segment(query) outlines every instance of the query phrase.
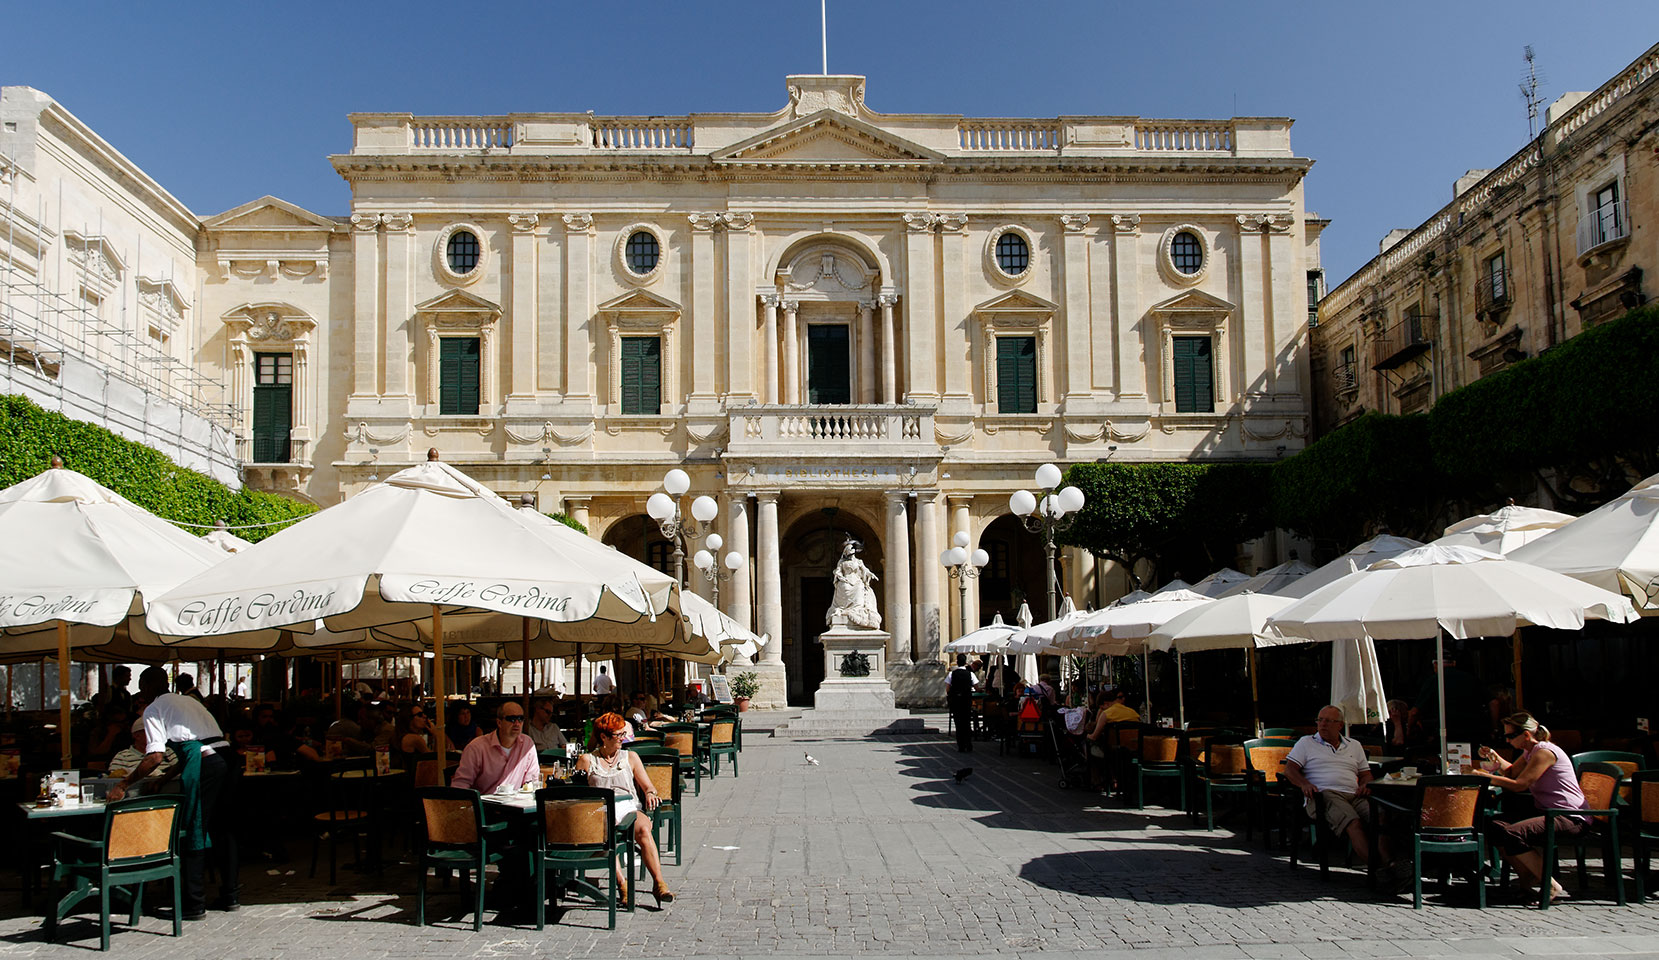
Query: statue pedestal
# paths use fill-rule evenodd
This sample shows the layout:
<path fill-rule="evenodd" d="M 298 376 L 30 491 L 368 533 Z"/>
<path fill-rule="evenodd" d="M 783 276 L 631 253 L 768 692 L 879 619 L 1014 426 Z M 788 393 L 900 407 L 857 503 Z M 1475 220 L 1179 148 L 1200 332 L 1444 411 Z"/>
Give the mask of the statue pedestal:
<path fill-rule="evenodd" d="M 775 730 L 774 737 L 800 739 L 862 738 L 874 735 L 914 735 L 932 732 L 925 719 L 896 708 L 893 690 L 887 676 L 886 654 L 891 635 L 881 630 L 849 628 L 839 613 L 832 619 L 831 628 L 819 637 L 825 652 L 825 679 L 816 691 L 814 708 Z"/>

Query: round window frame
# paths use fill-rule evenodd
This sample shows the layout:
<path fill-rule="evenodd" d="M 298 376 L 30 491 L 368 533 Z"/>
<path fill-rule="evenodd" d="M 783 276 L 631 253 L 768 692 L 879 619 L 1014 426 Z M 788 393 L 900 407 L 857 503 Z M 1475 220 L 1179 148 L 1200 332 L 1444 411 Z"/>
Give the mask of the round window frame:
<path fill-rule="evenodd" d="M 477 282 L 489 267 L 493 252 L 486 232 L 474 222 L 456 222 L 448 225 L 438 233 L 433 250 L 436 271 L 440 278 L 455 286 L 464 286 Z M 450 267 L 448 256 L 448 247 L 450 239 L 459 232 L 469 232 L 476 238 L 479 248 L 478 259 L 472 270 L 461 274 Z"/>
<path fill-rule="evenodd" d="M 1028 229 L 1016 224 L 1008 224 L 997 228 L 988 235 L 985 251 L 986 268 L 989 275 L 994 281 L 1004 286 L 1018 286 L 1027 282 L 1035 272 L 1037 257 L 1037 245 L 1033 236 Z M 1013 234 L 1021 238 L 1027 246 L 1027 267 L 1019 274 L 1011 274 L 1004 270 L 998 256 L 997 248 L 1001 239 L 1007 234 Z"/>
<path fill-rule="evenodd" d="M 664 274 L 664 266 L 669 256 L 669 247 L 662 229 L 656 223 L 640 222 L 625 227 L 617 236 L 613 250 L 614 262 L 618 273 L 623 280 L 636 286 L 646 286 L 656 282 Z M 636 233 L 646 232 L 656 238 L 658 249 L 657 262 L 651 271 L 642 274 L 634 271 L 628 262 L 627 247 L 629 241 Z"/>
<path fill-rule="evenodd" d="M 1201 282 L 1207 277 L 1214 255 L 1214 250 L 1209 238 L 1201 228 L 1191 223 L 1182 223 L 1167 229 L 1160 238 L 1159 249 L 1159 266 L 1165 277 L 1177 286 L 1191 287 Z M 1183 233 L 1189 233 L 1197 240 L 1202 260 L 1199 269 L 1193 273 L 1185 273 L 1176 267 L 1173 257 L 1173 245 L 1176 237 Z"/>

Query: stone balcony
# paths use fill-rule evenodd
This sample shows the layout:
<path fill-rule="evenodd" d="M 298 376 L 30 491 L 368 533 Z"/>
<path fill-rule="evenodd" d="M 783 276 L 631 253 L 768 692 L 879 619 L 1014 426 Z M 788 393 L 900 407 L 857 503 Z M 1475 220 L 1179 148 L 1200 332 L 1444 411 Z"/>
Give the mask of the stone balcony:
<path fill-rule="evenodd" d="M 762 405 L 737 408 L 730 413 L 728 457 L 747 459 L 786 459 L 887 460 L 908 458 L 937 459 L 942 453 L 934 435 L 934 407 L 904 404 L 846 405 Z"/>

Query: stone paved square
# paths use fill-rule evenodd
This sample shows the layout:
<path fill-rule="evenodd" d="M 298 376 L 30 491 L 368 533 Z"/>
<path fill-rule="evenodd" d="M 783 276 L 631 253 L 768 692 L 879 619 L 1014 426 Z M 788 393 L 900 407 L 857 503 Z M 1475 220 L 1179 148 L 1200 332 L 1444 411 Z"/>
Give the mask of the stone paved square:
<path fill-rule="evenodd" d="M 1659 956 L 1659 910 L 1614 906 L 1593 883 L 1587 898 L 1541 912 L 1511 905 L 1474 910 L 1472 900 L 1432 898 L 1424 911 L 1413 911 L 1408 897 L 1371 898 L 1359 872 L 1338 868 L 1324 885 L 1314 867 L 1291 868 L 1285 858 L 1224 827 L 1209 834 L 1172 810 L 1123 810 L 1087 790 L 1058 791 L 1055 768 L 1044 761 L 1003 756 L 989 743 L 964 758 L 944 739 L 797 742 L 769 739 L 757 730 L 742 753 L 742 776 L 705 780 L 701 796 L 687 797 L 685 862 L 666 871 L 680 899 L 662 912 L 643 905 L 607 932 L 601 911 L 573 910 L 545 931 L 487 923 L 481 934 L 448 913 L 454 891 L 433 901 L 436 926 L 414 927 L 414 877 L 406 865 L 390 866 L 381 880 L 342 870 L 338 886 L 308 879 L 309 841 L 295 840 L 285 865 L 244 859 L 245 906 L 236 914 L 213 913 L 173 940 L 164 921 L 147 917 L 136 932 L 116 926 L 112 947 L 126 957 L 212 958 L 363 957 L 759 957 L 936 956 L 1215 958 Z M 36 918 L 23 914 L 13 875 L 0 902 L 0 956 L 78 957 L 97 947 L 96 923 L 82 918 L 66 926 L 67 943 L 45 944 Z M 950 774 L 966 764 L 975 772 L 959 786 Z"/>

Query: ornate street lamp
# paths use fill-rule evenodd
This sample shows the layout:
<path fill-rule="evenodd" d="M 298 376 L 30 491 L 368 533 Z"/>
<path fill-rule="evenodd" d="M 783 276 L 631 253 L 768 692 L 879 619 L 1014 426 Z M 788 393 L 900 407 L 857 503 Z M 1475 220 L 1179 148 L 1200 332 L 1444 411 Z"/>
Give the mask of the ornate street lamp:
<path fill-rule="evenodd" d="M 685 549 L 689 538 L 701 535 L 718 515 L 718 503 L 714 498 L 704 495 L 693 499 L 690 511 L 692 520 L 689 524 L 681 514 L 680 499 L 689 491 L 690 479 L 683 470 L 676 468 L 667 472 L 663 479 L 663 492 L 653 493 L 647 502 L 647 514 L 658 522 L 662 535 L 672 543 L 673 576 L 678 584 L 685 585 L 684 568 Z"/>
<path fill-rule="evenodd" d="M 970 580 L 978 579 L 983 568 L 989 561 L 989 555 L 984 549 L 975 549 L 969 552 L 967 548 L 972 539 L 966 531 L 958 531 L 953 538 L 953 546 L 941 553 L 940 560 L 951 578 L 957 581 L 959 591 L 960 637 L 969 632 L 967 598 Z"/>
<path fill-rule="evenodd" d="M 1045 464 L 1035 472 L 1035 483 L 1044 491 L 1040 498 L 1029 491 L 1021 490 L 1012 495 L 1009 502 L 1011 512 L 1020 518 L 1028 530 L 1043 535 L 1047 572 L 1048 620 L 1056 619 L 1058 606 L 1058 578 L 1055 563 L 1056 546 L 1055 537 L 1068 529 L 1085 503 L 1085 494 L 1073 485 L 1056 491 L 1063 479 L 1060 469 L 1052 464 Z"/>
<path fill-rule="evenodd" d="M 718 534 L 709 534 L 705 540 L 705 548 L 697 551 L 693 556 L 693 565 L 702 572 L 706 580 L 711 584 L 714 604 L 718 608 L 721 583 L 730 578 L 733 572 L 742 567 L 745 561 L 743 556 L 735 550 L 725 554 L 723 558 L 724 570 L 716 563 L 716 557 L 724 542 Z"/>

